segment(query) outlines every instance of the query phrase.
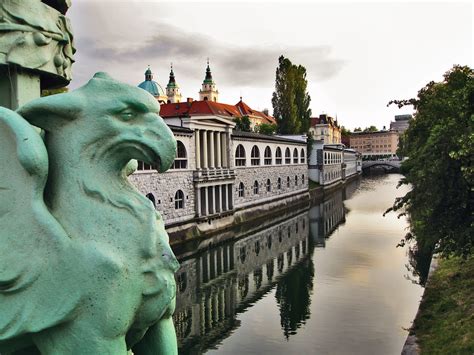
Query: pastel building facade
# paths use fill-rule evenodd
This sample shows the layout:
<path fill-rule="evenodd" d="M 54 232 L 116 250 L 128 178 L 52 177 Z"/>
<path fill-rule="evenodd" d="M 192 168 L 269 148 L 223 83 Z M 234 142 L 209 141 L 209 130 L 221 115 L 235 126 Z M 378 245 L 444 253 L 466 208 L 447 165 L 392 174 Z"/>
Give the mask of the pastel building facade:
<path fill-rule="evenodd" d="M 341 129 L 336 119 L 332 118 L 332 117 L 322 113 L 319 117 L 312 117 L 310 125 L 309 132 L 314 140 L 321 141 L 325 144 L 341 144 Z"/>
<path fill-rule="evenodd" d="M 392 130 L 388 131 L 369 132 L 355 132 L 350 135 L 350 147 L 361 153 L 362 157 L 366 159 L 392 158 L 396 157 L 399 139 L 399 132 Z"/>

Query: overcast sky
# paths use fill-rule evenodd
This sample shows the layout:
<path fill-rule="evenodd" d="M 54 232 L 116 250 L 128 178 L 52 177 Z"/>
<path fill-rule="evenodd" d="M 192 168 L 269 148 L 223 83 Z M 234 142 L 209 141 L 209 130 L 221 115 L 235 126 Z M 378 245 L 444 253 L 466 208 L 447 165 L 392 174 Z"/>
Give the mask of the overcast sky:
<path fill-rule="evenodd" d="M 196 99 L 204 77 L 207 56 L 223 103 L 236 104 L 240 97 L 253 108 L 261 110 L 268 108 L 272 111 L 271 101 L 278 58 L 282 53 L 296 64 L 303 64 L 308 70 L 308 88 L 313 116 L 325 113 L 338 117 L 340 123 L 350 128 L 375 125 L 379 128 L 388 124 L 395 114 L 411 113 L 410 109 L 399 110 L 395 107 L 385 107 L 389 100 L 414 97 L 419 89 L 431 80 L 441 80 L 442 74 L 455 64 L 473 65 L 473 5 L 469 2 L 339 2 L 241 1 L 186 2 L 157 0 L 153 1 L 73 0 L 73 5 L 68 14 L 72 21 L 77 50 L 72 89 L 81 86 L 97 71 L 106 71 L 116 78 L 135 85 L 144 80 L 144 72 L 149 64 L 155 74 L 155 80 L 165 87 L 168 81 L 171 61 L 184 98 L 189 97 Z"/>

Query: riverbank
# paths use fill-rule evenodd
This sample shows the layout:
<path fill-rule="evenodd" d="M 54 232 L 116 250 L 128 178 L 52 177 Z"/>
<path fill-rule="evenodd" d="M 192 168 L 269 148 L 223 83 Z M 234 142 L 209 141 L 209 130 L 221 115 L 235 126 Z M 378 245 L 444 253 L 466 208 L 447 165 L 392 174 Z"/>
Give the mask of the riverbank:
<path fill-rule="evenodd" d="M 415 336 L 418 347 L 421 354 L 474 354 L 474 257 L 467 260 L 463 260 L 459 258 L 441 259 L 437 268 L 430 276 L 416 317 L 410 332 L 411 337 Z"/>

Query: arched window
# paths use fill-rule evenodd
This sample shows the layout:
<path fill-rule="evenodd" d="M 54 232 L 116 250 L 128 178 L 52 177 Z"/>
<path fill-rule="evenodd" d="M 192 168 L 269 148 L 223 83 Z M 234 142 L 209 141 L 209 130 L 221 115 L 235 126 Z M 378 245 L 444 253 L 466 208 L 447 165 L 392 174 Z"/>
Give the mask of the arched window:
<path fill-rule="evenodd" d="M 293 152 L 293 162 L 294 164 L 298 164 L 299 159 L 298 156 L 298 151 L 296 147 Z"/>
<path fill-rule="evenodd" d="M 259 190 L 259 186 L 258 181 L 255 181 L 253 186 L 253 190 L 254 194 L 258 194 Z"/>
<path fill-rule="evenodd" d="M 252 148 L 251 153 L 251 165 L 254 166 L 260 165 L 260 153 L 259 149 L 255 144 Z"/>
<path fill-rule="evenodd" d="M 277 147 L 276 152 L 275 158 L 276 157 L 275 163 L 278 165 L 282 164 L 282 152 L 280 148 L 281 147 Z"/>
<path fill-rule="evenodd" d="M 290 185 L 290 178 L 288 175 L 287 180 L 287 186 L 289 189 Z"/>
<path fill-rule="evenodd" d="M 285 164 L 291 164 L 291 156 L 290 149 L 287 147 L 285 151 Z"/>
<path fill-rule="evenodd" d="M 145 196 L 153 203 L 153 205 L 156 209 L 156 201 L 154 195 L 151 193 L 149 193 Z"/>
<path fill-rule="evenodd" d="M 246 164 L 246 156 L 245 147 L 244 149 L 243 145 L 239 144 L 237 147 L 235 157 L 235 166 L 245 166 Z"/>
<path fill-rule="evenodd" d="M 298 184 L 298 177 L 299 176 L 295 175 L 295 186 L 299 185 Z"/>
<path fill-rule="evenodd" d="M 181 141 L 177 140 L 177 156 L 174 161 L 172 168 L 173 169 L 186 169 L 187 167 L 187 154 L 186 149 L 184 145 Z"/>
<path fill-rule="evenodd" d="M 272 154 L 271 150 L 269 146 L 268 145 L 265 149 L 264 154 L 264 165 L 271 165 L 272 163 Z"/>
<path fill-rule="evenodd" d="M 184 207 L 184 194 L 182 190 L 178 190 L 175 195 L 175 200 L 174 198 L 175 205 L 175 209 L 183 209 Z"/>
<path fill-rule="evenodd" d="M 243 182 L 240 182 L 238 188 L 238 196 L 240 197 L 244 197 L 245 192 L 245 188 Z"/>
<path fill-rule="evenodd" d="M 302 147 L 300 157 L 300 161 L 303 165 L 305 162 L 305 152 L 303 148 Z"/>
<path fill-rule="evenodd" d="M 281 178 L 279 177 L 277 181 L 277 189 L 281 189 Z"/>
<path fill-rule="evenodd" d="M 302 183 L 304 186 L 305 182 L 305 176 L 306 175 L 302 174 Z"/>
<path fill-rule="evenodd" d="M 266 184 L 266 191 L 269 192 L 271 191 L 271 183 L 270 179 L 267 179 Z"/>

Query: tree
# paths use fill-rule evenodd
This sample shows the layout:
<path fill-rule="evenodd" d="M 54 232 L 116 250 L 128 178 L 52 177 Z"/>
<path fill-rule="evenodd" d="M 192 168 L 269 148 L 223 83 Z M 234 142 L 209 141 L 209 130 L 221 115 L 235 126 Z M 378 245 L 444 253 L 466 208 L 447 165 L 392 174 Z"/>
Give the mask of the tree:
<path fill-rule="evenodd" d="M 359 127 L 358 127 L 354 129 L 354 132 L 360 132 L 363 130 Z"/>
<path fill-rule="evenodd" d="M 278 132 L 284 134 L 293 134 L 306 133 L 309 127 L 311 114 L 309 107 L 311 99 L 307 91 L 306 69 L 302 65 L 296 66 L 287 58 L 279 56 L 279 64 L 276 70 L 275 91 L 272 97 L 273 113 L 278 125 Z"/>
<path fill-rule="evenodd" d="M 293 70 L 295 71 L 294 77 L 295 83 L 295 102 L 297 110 L 297 118 L 301 123 L 299 132 L 294 133 L 307 133 L 310 126 L 310 122 L 312 113 L 310 108 L 309 108 L 311 100 L 310 96 L 307 91 L 306 68 L 300 65 L 296 66 L 293 66 Z"/>
<path fill-rule="evenodd" d="M 256 127 L 256 132 L 267 135 L 272 135 L 276 132 L 277 128 L 278 127 L 274 124 L 271 124 L 263 123 L 257 126 Z"/>
<path fill-rule="evenodd" d="M 452 254 L 468 257 L 474 250 L 473 192 L 474 182 L 473 160 L 474 154 L 474 71 L 466 66 L 455 66 L 445 74 L 443 82 L 430 82 L 418 92 L 417 98 L 406 100 L 395 100 L 390 102 L 402 107 L 406 105 L 413 105 L 416 112 L 414 118 L 404 136 L 401 154 L 409 158 L 402 163 L 402 172 L 405 176 L 399 183 L 409 184 L 413 187 L 405 196 L 397 199 L 391 209 L 408 213 L 411 222 L 410 231 L 401 242 L 401 246 L 414 239 L 419 250 L 437 252 L 446 256 Z"/>
<path fill-rule="evenodd" d="M 351 132 L 349 128 L 348 130 L 345 126 L 341 126 L 341 137 L 350 137 Z"/>
<path fill-rule="evenodd" d="M 251 122 L 248 116 L 244 116 L 240 117 L 234 118 L 234 122 L 236 123 L 235 129 L 239 131 L 250 132 L 251 130 Z"/>
<path fill-rule="evenodd" d="M 366 127 L 363 131 L 364 132 L 377 132 L 378 130 L 376 126 L 372 125 L 370 127 Z"/>

